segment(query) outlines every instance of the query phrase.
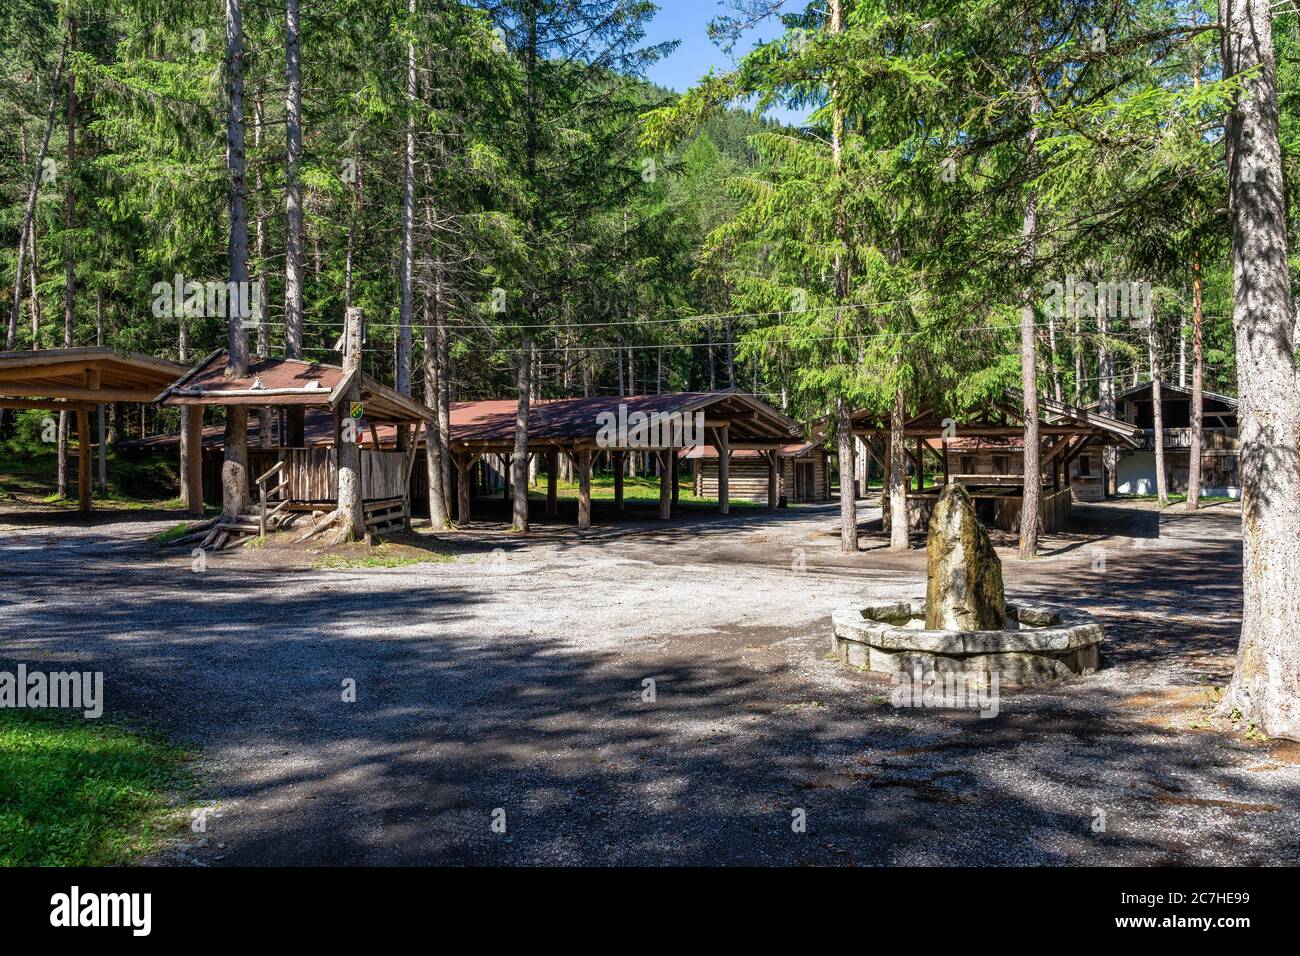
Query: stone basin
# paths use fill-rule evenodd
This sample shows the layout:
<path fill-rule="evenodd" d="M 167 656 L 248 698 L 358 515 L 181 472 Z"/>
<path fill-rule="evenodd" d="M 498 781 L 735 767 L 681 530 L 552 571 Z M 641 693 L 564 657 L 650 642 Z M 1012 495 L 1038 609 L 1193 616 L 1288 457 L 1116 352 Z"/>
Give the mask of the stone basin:
<path fill-rule="evenodd" d="M 1006 602 L 1007 627 L 999 630 L 938 630 L 925 628 L 926 598 L 917 598 L 911 601 L 855 605 L 832 612 L 832 653 L 842 662 L 872 671 L 913 673 L 919 668 L 923 673 L 983 675 L 987 679 L 995 672 L 1003 685 L 1028 686 L 1049 684 L 1098 670 L 1104 627 L 1086 613 L 1052 605 Z"/>

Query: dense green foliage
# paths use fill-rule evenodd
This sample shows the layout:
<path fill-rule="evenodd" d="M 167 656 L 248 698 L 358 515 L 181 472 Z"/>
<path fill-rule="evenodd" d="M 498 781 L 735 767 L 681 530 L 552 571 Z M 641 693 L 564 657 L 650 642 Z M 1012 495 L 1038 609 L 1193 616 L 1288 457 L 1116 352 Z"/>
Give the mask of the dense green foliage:
<path fill-rule="evenodd" d="M 1100 348 L 1111 350 L 1121 383 L 1150 374 L 1149 332 L 1139 321 L 1047 315 L 1044 289 L 1067 278 L 1152 283 L 1159 369 L 1167 382 L 1189 379 L 1190 262 L 1195 255 L 1206 274 L 1206 388 L 1234 392 L 1221 116 L 1234 88 L 1218 81 L 1216 35 L 1188 28 L 1211 17 L 1189 2 L 966 0 L 844 2 L 843 32 L 830 36 L 824 3 L 786 12 L 784 33 L 680 98 L 639 76 L 666 48 L 643 44 L 646 2 L 510 0 L 490 3 L 329 0 L 302 6 L 306 356 L 331 362 L 346 303 L 367 308 L 366 368 L 388 382 L 396 378 L 405 123 L 416 127 L 414 392 L 421 394 L 421 327 L 437 320 L 449 330 L 454 400 L 512 395 L 523 332 L 532 336 L 534 396 L 740 386 L 810 419 L 825 413 L 832 395 L 884 408 L 900 387 L 910 400 L 971 406 L 1019 380 L 1016 312 L 1028 289 L 1040 311 L 1041 387 L 1085 403 L 1097 398 Z M 166 356 L 196 357 L 225 342 L 223 317 L 157 315 L 155 286 L 174 279 L 226 280 L 224 4 L 145 0 L 111 3 L 14 0 L 0 19 L 0 110 L 13 121 L 0 149 L 0 300 L 6 318 L 18 293 L 15 348 L 62 345 L 66 262 L 74 264 L 72 343 L 106 345 Z M 266 306 L 252 346 L 273 355 L 283 350 L 286 150 L 283 8 L 245 5 L 250 274 L 264 282 Z M 1283 7 L 1276 13 L 1287 167 L 1300 149 L 1296 15 Z M 35 292 L 12 287 L 31 177 L 39 175 Z M 68 69 L 77 82 L 77 158 L 68 163 L 67 96 L 50 85 L 73 16 L 79 23 Z M 762 120 L 742 107 L 776 103 L 813 110 L 800 130 Z M 1028 262 L 1020 243 L 1021 218 L 1031 195 L 1042 221 Z M 44 172 L 34 166 L 52 93 L 55 117 Z M 835 110 L 844 118 L 841 168 L 830 155 Z M 407 41 L 414 51 L 419 83 L 407 95 Z M 150 414 L 149 429 L 176 427 L 174 411 Z M 120 408 L 109 420 L 118 433 L 133 428 Z M 64 226 L 68 191 L 76 201 L 73 228 Z M 848 277 L 846 295 L 836 294 L 836 263 Z"/>

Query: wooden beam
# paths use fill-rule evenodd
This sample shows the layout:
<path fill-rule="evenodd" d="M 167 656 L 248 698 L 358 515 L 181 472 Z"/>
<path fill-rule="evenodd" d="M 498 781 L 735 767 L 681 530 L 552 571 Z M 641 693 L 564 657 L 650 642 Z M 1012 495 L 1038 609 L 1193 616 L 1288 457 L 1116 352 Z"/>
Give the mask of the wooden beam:
<path fill-rule="evenodd" d="M 67 399 L 97 402 L 127 402 L 149 404 L 153 402 L 157 393 L 150 390 L 139 390 L 115 388 L 89 389 L 84 387 L 60 386 L 42 386 L 37 396 L 46 399 Z M 0 383 L 0 397 L 9 398 L 29 398 L 33 395 L 21 386 L 14 387 Z"/>
<path fill-rule="evenodd" d="M 678 504 L 680 491 L 680 482 L 679 475 L 680 457 L 679 450 L 675 448 L 670 451 L 671 491 L 671 500 L 674 507 Z"/>
<path fill-rule="evenodd" d="M 591 491 L 590 487 L 592 460 L 592 451 L 587 448 L 581 448 L 578 452 L 577 459 L 579 475 L 579 493 L 578 526 L 580 530 L 586 530 L 590 528 L 591 520 Z"/>
<path fill-rule="evenodd" d="M 557 450 L 553 448 L 546 452 L 547 472 L 547 483 L 546 516 L 555 516 L 558 512 L 558 473 L 559 455 Z"/>
<path fill-rule="evenodd" d="M 718 509 L 720 514 L 729 514 L 729 467 L 731 454 L 728 426 L 724 425 L 714 428 L 715 446 L 719 456 L 718 485 Z"/>
<path fill-rule="evenodd" d="M 59 411 L 93 411 L 98 407 L 96 403 L 81 401 L 65 401 L 34 399 L 0 398 L 0 408 L 19 409 L 33 409 Z"/>
<path fill-rule="evenodd" d="M 458 508 L 457 521 L 463 528 L 471 518 L 471 475 L 475 460 L 470 454 L 462 452 L 456 456 L 457 470 L 457 498 Z"/>
<path fill-rule="evenodd" d="M 670 451 L 662 450 L 657 452 L 659 467 L 659 517 L 662 521 L 671 519 L 672 503 L 671 484 L 672 478 L 671 474 L 672 468 Z"/>
<path fill-rule="evenodd" d="M 203 410 L 200 406 L 188 409 L 186 425 L 187 440 L 186 445 L 186 460 L 180 464 L 187 475 L 185 504 L 189 514 L 196 516 L 202 515 L 204 510 L 202 451 Z"/>
<path fill-rule="evenodd" d="M 89 411 L 77 410 L 76 415 L 78 438 L 78 490 L 79 510 L 83 513 L 89 513 L 91 509 L 91 487 L 90 480 L 92 459 L 89 422 Z"/>
<path fill-rule="evenodd" d="M 768 510 L 776 510 L 779 504 L 778 479 L 779 454 L 775 451 L 764 453 L 768 463 L 768 485 L 767 490 Z"/>
<path fill-rule="evenodd" d="M 79 380 L 85 372 L 93 368 L 99 368 L 95 361 L 88 362 L 83 360 L 44 363 L 36 366 L 13 366 L 0 369 L 0 382 L 8 383 L 34 379 L 45 379 L 69 376 Z M 33 388 L 39 391 L 43 386 L 33 384 Z"/>
<path fill-rule="evenodd" d="M 621 513 L 625 510 L 624 489 L 624 476 L 627 451 L 618 450 L 611 453 L 614 465 L 614 500 L 616 512 Z"/>

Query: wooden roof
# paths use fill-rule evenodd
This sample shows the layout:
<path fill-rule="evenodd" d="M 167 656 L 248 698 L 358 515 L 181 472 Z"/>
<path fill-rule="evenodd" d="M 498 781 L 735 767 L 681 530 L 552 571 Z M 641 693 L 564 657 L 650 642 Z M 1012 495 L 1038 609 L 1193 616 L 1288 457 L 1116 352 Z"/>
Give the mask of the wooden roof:
<path fill-rule="evenodd" d="M 141 354 L 117 352 L 102 346 L 41 350 L 0 352 L 0 407 L 89 410 L 99 403 L 122 401 L 150 403 L 159 392 L 187 370 L 185 365 Z"/>
<path fill-rule="evenodd" d="M 947 414 L 928 407 L 905 421 L 905 437 L 928 439 L 948 437 L 993 439 L 1023 436 L 1024 426 L 1020 394 L 1008 390 L 1002 399 L 993 401 L 978 415 L 965 418 Z M 1076 407 L 1044 397 L 1039 397 L 1040 431 L 1042 437 L 1086 436 L 1101 444 L 1124 444 L 1139 447 L 1142 431 L 1137 426 L 1101 414 L 1095 410 Z M 860 435 L 888 434 L 890 427 L 888 417 L 867 411 L 857 411 L 852 416 L 854 433 Z"/>
<path fill-rule="evenodd" d="M 652 395 L 591 397 L 533 401 L 529 403 L 528 430 L 529 446 L 594 446 L 600 427 L 598 416 L 605 412 L 618 416 L 620 405 L 626 406 L 628 416 L 635 412 L 685 415 L 704 412 L 706 427 L 727 423 L 732 448 L 774 448 L 788 445 L 799 428 L 795 422 L 754 396 L 732 391 L 713 392 L 677 392 Z M 451 410 L 451 443 L 458 448 L 480 450 L 508 450 L 513 446 L 517 403 L 514 399 L 453 403 Z"/>
<path fill-rule="evenodd" d="M 226 349 L 218 349 L 159 395 L 157 399 L 167 406 L 300 406 L 336 409 L 354 384 L 359 384 L 365 419 L 374 422 L 414 422 L 434 419 L 434 410 L 403 395 L 360 372 L 345 377 L 342 368 L 303 360 L 275 358 L 251 358 L 247 376 L 228 376 L 229 357 Z"/>

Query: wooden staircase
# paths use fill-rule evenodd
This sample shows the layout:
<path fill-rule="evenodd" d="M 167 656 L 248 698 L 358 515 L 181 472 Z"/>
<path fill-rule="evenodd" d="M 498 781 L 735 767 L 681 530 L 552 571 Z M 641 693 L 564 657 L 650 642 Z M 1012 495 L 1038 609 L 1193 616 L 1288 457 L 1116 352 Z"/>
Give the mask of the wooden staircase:
<path fill-rule="evenodd" d="M 278 530 L 294 513 L 290 511 L 291 499 L 284 495 L 290 481 L 283 474 L 285 463 L 282 459 L 257 478 L 258 500 L 256 510 L 242 514 L 236 518 L 222 518 L 213 527 L 200 547 L 220 550 L 247 537 L 265 536 L 268 532 Z M 278 477 L 277 484 L 269 487 L 270 480 Z"/>

